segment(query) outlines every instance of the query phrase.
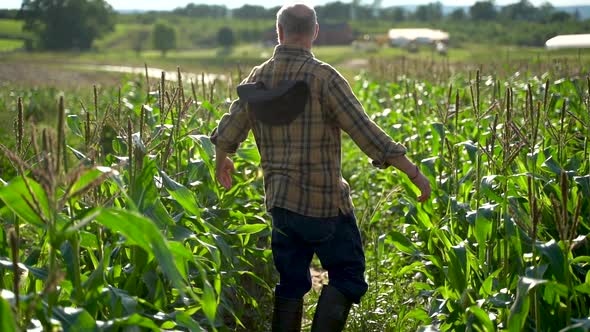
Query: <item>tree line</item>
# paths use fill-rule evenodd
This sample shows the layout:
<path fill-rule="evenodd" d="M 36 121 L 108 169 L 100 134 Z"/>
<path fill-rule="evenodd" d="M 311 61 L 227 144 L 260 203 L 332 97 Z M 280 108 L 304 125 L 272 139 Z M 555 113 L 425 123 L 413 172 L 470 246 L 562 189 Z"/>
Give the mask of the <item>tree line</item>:
<path fill-rule="evenodd" d="M 441 1 L 416 6 L 413 10 L 406 7 L 394 6 L 382 8 L 376 8 L 369 5 L 355 5 L 338 1 L 316 6 L 317 15 L 324 20 L 348 20 L 353 19 L 364 20 L 377 18 L 396 22 L 407 21 L 415 21 L 430 22 L 450 18 L 456 20 L 494 20 L 511 21 L 515 20 L 545 23 L 580 19 L 579 14 L 567 12 L 556 8 L 547 2 L 537 7 L 527 0 L 523 0 L 503 6 L 497 6 L 494 1 L 488 0 L 476 2 L 466 10 L 462 8 L 457 8 L 445 15 Z M 270 19 L 274 18 L 279 7 L 266 8 L 259 5 L 247 5 L 234 9 L 230 9 L 222 5 L 211 5 L 190 3 L 184 7 L 180 7 L 173 10 L 173 14 L 195 17 L 215 17 L 219 18 L 230 17 L 245 19 Z"/>
<path fill-rule="evenodd" d="M 171 11 L 159 12 L 151 11 L 133 14 L 119 14 L 104 0 L 73 0 L 65 1 L 43 0 L 24 0 L 20 10 L 0 10 L 0 18 L 12 18 L 24 20 L 24 30 L 32 33 L 33 38 L 27 41 L 27 47 L 31 49 L 61 50 L 70 49 L 89 50 L 92 46 L 93 41 L 112 31 L 117 22 L 131 22 L 155 26 L 152 33 L 155 48 L 165 51 L 175 48 L 174 37 L 174 26 L 166 26 L 166 21 L 172 22 L 176 18 L 181 17 L 209 19 L 262 20 L 268 21 L 270 29 L 279 7 L 267 8 L 261 6 L 248 4 L 235 9 L 229 9 L 223 5 L 189 4 Z M 459 36 L 466 31 L 473 38 L 501 28 L 496 25 L 479 33 L 480 27 L 500 22 L 505 26 L 520 26 L 525 30 L 533 31 L 526 35 L 517 31 L 511 31 L 509 40 L 497 40 L 522 45 L 540 45 L 546 38 L 559 33 L 577 33 L 590 27 L 590 20 L 582 21 L 578 15 L 559 10 L 547 3 L 537 7 L 527 0 L 521 0 L 515 3 L 503 6 L 496 6 L 493 0 L 477 1 L 466 10 L 458 8 L 447 14 L 443 13 L 443 5 L 439 2 L 416 6 L 414 11 L 403 7 L 374 8 L 366 5 L 355 5 L 338 1 L 316 6 L 318 17 L 324 22 L 350 22 L 358 33 L 368 33 L 372 26 L 380 29 L 387 25 L 389 28 L 406 23 L 417 22 L 426 26 L 442 27 Z M 231 27 L 235 31 L 219 30 L 216 38 L 219 45 L 226 46 L 235 42 L 251 42 L 257 40 L 261 37 L 237 30 L 242 28 Z M 503 33 L 497 33 L 484 40 L 498 39 Z"/>

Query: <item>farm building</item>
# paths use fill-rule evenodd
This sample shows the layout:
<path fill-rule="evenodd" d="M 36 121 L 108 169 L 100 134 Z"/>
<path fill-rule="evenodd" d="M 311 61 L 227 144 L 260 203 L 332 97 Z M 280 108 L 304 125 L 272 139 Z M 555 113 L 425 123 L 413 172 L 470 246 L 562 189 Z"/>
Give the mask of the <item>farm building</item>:
<path fill-rule="evenodd" d="M 352 29 L 348 23 L 325 23 L 320 25 L 320 28 L 318 36 L 314 44 L 319 45 L 349 45 L 354 39 L 353 33 Z M 276 28 L 271 30 L 269 29 L 263 36 L 263 42 L 266 44 L 277 44 L 277 37 Z"/>
<path fill-rule="evenodd" d="M 423 28 L 418 28 L 416 29 L 393 29 L 389 30 L 388 35 L 389 42 L 391 46 L 400 47 L 404 47 L 410 44 L 435 44 L 439 43 L 448 44 L 449 33 L 443 31 Z"/>
<path fill-rule="evenodd" d="M 321 45 L 347 45 L 351 43 L 354 39 L 353 33 L 352 29 L 348 23 L 339 23 L 335 24 L 321 24 L 318 36 L 314 44 Z"/>
<path fill-rule="evenodd" d="M 575 48 L 590 48 L 590 34 L 576 34 L 572 35 L 559 35 L 548 40 L 547 40 L 545 44 L 547 49 L 552 49 Z"/>

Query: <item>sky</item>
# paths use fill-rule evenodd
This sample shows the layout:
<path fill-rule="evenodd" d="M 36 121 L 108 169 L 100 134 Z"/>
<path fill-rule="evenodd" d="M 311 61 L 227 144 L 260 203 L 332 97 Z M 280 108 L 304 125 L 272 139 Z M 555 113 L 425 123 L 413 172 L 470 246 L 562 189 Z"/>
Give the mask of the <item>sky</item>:
<path fill-rule="evenodd" d="M 282 0 L 266 0 L 262 3 L 249 0 L 169 0 L 165 1 L 159 0 L 107 0 L 107 2 L 117 10 L 143 9 L 144 10 L 171 10 L 178 7 L 183 7 L 192 2 L 196 3 L 225 5 L 229 8 L 235 8 L 240 7 L 245 4 L 259 4 L 268 7 L 272 7 L 281 5 L 288 1 Z M 390 6 L 408 4 L 424 4 L 436 1 L 437 0 L 407 0 L 403 1 L 397 0 L 382 0 L 382 6 Z M 551 0 L 550 3 L 554 6 L 563 6 L 590 5 L 590 0 Z M 443 5 L 452 6 L 469 6 L 477 1 L 463 0 L 442 0 Z M 0 8 L 20 8 L 22 0 L 0 0 Z M 333 2 L 336 0 L 310 0 L 306 2 L 316 5 L 321 5 L 329 2 Z M 512 3 L 518 2 L 518 0 L 496 0 L 495 3 L 500 6 Z M 543 0 L 528 0 L 536 6 L 547 1 Z M 364 5 L 372 4 L 374 0 L 360 0 L 360 3 Z M 342 2 L 351 2 L 351 0 L 339 0 Z"/>

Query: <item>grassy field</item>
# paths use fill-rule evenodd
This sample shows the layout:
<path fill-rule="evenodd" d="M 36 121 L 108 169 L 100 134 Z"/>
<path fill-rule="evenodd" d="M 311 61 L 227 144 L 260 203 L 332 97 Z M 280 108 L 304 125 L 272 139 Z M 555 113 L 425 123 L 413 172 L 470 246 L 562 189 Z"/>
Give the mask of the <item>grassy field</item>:
<path fill-rule="evenodd" d="M 1 39 L 0 37 L 0 52 L 5 51 L 10 51 L 19 49 L 23 49 L 24 43 L 22 40 L 6 39 Z"/>
<path fill-rule="evenodd" d="M 312 51 L 316 57 L 333 65 L 344 73 L 346 77 L 352 78 L 362 70 L 368 70 L 371 64 L 380 63 L 395 64 L 396 71 L 410 74 L 417 70 L 424 70 L 426 65 L 445 66 L 454 69 L 487 65 L 500 71 L 507 69 L 525 72 L 536 64 L 562 61 L 572 67 L 582 68 L 590 63 L 590 50 L 571 50 L 549 51 L 542 48 L 493 45 L 465 44 L 459 48 L 450 48 L 447 56 L 442 56 L 423 46 L 417 53 L 410 53 L 403 49 L 388 47 L 374 48 L 370 50 L 358 49 L 352 46 L 315 46 Z M 116 48 L 121 39 L 117 38 L 102 41 L 104 46 L 108 51 L 55 53 L 51 52 L 26 53 L 18 52 L 4 55 L 0 60 L 0 65 L 10 66 L 14 63 L 57 66 L 94 65 L 112 65 L 142 67 L 146 64 L 150 67 L 160 68 L 174 72 L 178 66 L 184 71 L 226 74 L 230 71 L 237 71 L 239 67 L 242 72 L 249 71 L 250 67 L 258 64 L 267 59 L 273 52 L 273 47 L 260 44 L 241 44 L 229 51 L 218 48 L 203 48 L 169 51 L 164 58 L 158 50 L 149 49 L 139 52 Z M 137 25 L 134 29 L 116 32 L 121 38 L 131 31 L 142 31 Z M 110 44 L 114 49 L 105 46 Z"/>
<path fill-rule="evenodd" d="M 136 46 L 138 42 L 142 49 L 150 49 L 152 44 L 149 35 L 151 32 L 151 26 L 142 24 L 117 24 L 113 32 L 108 34 L 102 38 L 95 41 L 94 46 L 97 50 L 129 50 Z M 146 34 L 146 37 L 142 38 L 141 33 Z"/>
<path fill-rule="evenodd" d="M 18 20 L 6 19 L 0 19 L 0 36 L 7 37 L 14 39 L 29 37 L 27 33 L 22 31 L 23 21 Z"/>

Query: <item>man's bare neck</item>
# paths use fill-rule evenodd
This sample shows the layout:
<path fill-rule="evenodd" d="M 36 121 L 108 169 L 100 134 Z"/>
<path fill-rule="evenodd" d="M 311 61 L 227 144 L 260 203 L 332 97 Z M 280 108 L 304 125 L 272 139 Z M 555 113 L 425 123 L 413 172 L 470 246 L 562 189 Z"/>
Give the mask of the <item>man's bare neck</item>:
<path fill-rule="evenodd" d="M 311 50 L 311 42 L 307 41 L 295 40 L 286 40 L 282 42 L 279 44 L 287 46 L 303 48 L 307 50 Z"/>

